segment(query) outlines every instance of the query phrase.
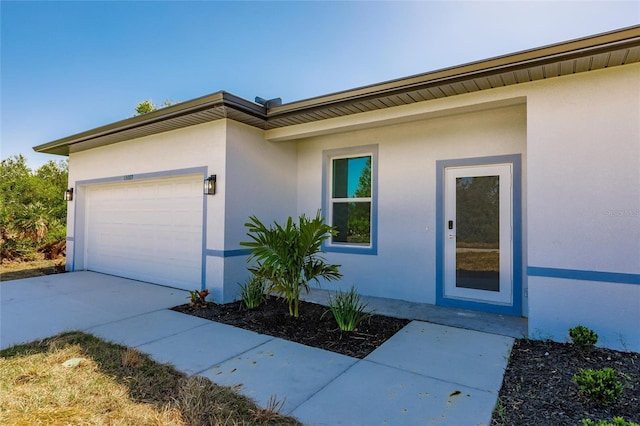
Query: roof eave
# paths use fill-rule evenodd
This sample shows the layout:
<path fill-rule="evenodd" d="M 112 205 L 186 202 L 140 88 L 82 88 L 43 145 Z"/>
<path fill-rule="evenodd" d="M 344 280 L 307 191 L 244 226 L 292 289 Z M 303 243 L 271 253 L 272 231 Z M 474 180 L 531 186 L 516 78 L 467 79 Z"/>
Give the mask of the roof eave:
<path fill-rule="evenodd" d="M 266 110 L 264 106 L 223 91 L 215 93 L 167 107 L 148 113 L 129 118 L 112 123 L 37 146 L 33 148 L 36 152 L 61 155 L 69 155 L 70 146 L 103 136 L 146 126 L 151 124 L 170 119 L 195 113 L 207 109 L 225 106 L 266 121 Z"/>
<path fill-rule="evenodd" d="M 614 46 L 621 46 L 628 43 L 637 45 L 640 34 L 640 26 L 634 26 L 596 35 L 577 39 L 478 61 L 403 78 L 357 88 L 285 104 L 270 109 L 268 117 L 275 117 L 336 104 L 400 92 L 416 87 L 434 84 L 447 80 L 454 80 L 488 73 L 537 65 L 561 59 L 568 59 L 582 55 L 591 54 L 597 51 L 610 49 Z"/>
<path fill-rule="evenodd" d="M 640 44 L 640 25 L 498 57 L 497 57 L 367 86 L 268 108 L 223 91 L 178 104 L 146 114 L 134 117 L 34 147 L 37 152 L 63 155 L 82 150 L 174 129 L 221 118 L 234 119 L 265 130 L 326 118 L 326 112 L 343 106 L 356 105 L 364 101 L 380 99 L 417 90 L 460 82 L 507 72 L 531 68 L 560 61 L 570 60 L 624 48 L 635 49 L 636 63 Z M 213 111 L 217 113 L 203 118 Z M 343 111 L 337 115 L 348 113 Z M 184 124 L 185 120 L 192 124 Z"/>

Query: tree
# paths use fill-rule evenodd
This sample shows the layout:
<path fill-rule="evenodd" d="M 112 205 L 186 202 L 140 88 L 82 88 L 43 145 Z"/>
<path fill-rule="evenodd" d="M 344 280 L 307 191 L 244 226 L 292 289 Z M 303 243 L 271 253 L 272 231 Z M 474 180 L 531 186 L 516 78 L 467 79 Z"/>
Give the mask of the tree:
<path fill-rule="evenodd" d="M 146 114 L 157 110 L 157 106 L 149 99 L 148 100 L 144 100 L 138 103 L 136 107 L 135 108 L 136 113 L 133 115 L 136 116 Z"/>
<path fill-rule="evenodd" d="M 66 214 L 67 204 L 62 197 L 67 186 L 68 174 L 66 161 L 49 161 L 34 172 L 28 167 L 24 156 L 18 155 L 3 160 L 0 164 L 0 236 L 2 240 L 2 256 L 9 258 L 26 256 L 32 253 L 43 244 L 55 242 L 63 246 L 66 234 Z"/>
<path fill-rule="evenodd" d="M 49 208 L 53 217 L 62 222 L 66 222 L 67 204 L 64 200 L 62 195 L 67 188 L 68 182 L 68 165 L 67 161 L 50 161 L 38 168 L 32 179 L 36 182 L 35 187 L 38 200 L 43 204 Z"/>
<path fill-rule="evenodd" d="M 320 255 L 322 242 L 336 233 L 335 229 L 326 224 L 318 211 L 315 218 L 309 219 L 304 214 L 300 216 L 297 225 L 290 216 L 284 227 L 275 222 L 268 228 L 254 216 L 250 216 L 250 221 L 244 225 L 249 229 L 248 235 L 253 241 L 239 243 L 251 250 L 248 262 L 255 258 L 257 265 L 248 269 L 257 277 L 267 280 L 271 283 L 269 289 L 282 296 L 288 301 L 290 316 L 299 317 L 299 300 L 302 289 L 309 293 L 309 281 L 315 281 L 319 284 L 319 279 L 336 280 L 342 277 L 338 270 L 339 265 L 327 264 L 324 258 Z"/>
<path fill-rule="evenodd" d="M 160 108 L 164 108 L 178 103 L 171 100 L 167 98 L 158 108 L 151 99 L 146 99 L 139 102 L 135 108 L 136 113 L 132 116 L 137 116 L 149 113 L 155 111 Z"/>

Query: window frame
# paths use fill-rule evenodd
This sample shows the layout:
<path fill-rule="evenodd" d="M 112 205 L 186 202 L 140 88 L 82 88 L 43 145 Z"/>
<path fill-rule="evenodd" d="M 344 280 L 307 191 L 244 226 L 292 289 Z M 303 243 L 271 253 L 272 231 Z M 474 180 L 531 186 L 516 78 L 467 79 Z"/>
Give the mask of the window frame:
<path fill-rule="evenodd" d="M 326 252 L 348 253 L 355 254 L 377 255 L 377 221 L 378 213 L 377 209 L 378 191 L 378 145 L 367 145 L 354 147 L 328 150 L 323 151 L 322 192 L 322 209 L 326 223 L 333 225 L 333 204 L 336 202 L 371 202 L 370 231 L 370 242 L 367 246 L 361 243 L 333 242 L 330 237 L 322 243 L 322 250 Z M 365 157 L 366 156 L 371 156 L 371 196 L 364 198 L 333 198 L 333 160 L 347 158 Z"/>

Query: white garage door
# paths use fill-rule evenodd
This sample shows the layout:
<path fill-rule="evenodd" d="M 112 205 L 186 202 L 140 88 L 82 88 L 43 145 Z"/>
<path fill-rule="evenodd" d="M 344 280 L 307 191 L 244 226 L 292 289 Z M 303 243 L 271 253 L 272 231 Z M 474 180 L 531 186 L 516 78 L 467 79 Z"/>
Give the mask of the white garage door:
<path fill-rule="evenodd" d="M 203 210 L 202 177 L 197 175 L 179 177 L 123 182 L 88 187 L 86 192 L 85 239 L 85 269 L 189 290 L 201 288 L 203 234 L 202 230 Z"/>

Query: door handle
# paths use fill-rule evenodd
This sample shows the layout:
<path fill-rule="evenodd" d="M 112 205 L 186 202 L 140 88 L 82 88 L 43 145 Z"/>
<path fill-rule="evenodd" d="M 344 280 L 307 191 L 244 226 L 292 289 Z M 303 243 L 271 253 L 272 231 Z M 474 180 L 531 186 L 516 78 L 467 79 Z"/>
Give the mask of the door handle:
<path fill-rule="evenodd" d="M 448 238 L 451 239 L 455 238 L 457 236 L 454 234 L 448 234 Z"/>

